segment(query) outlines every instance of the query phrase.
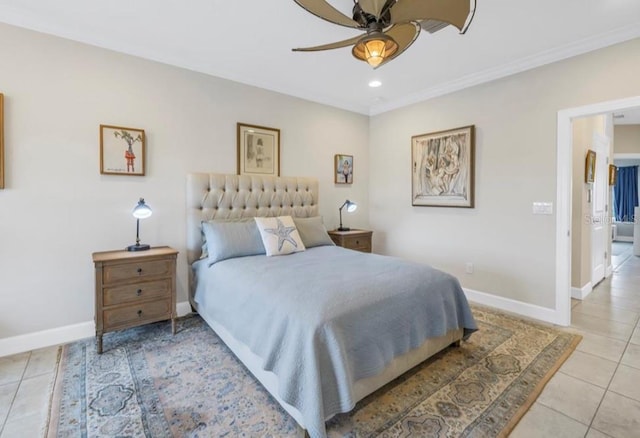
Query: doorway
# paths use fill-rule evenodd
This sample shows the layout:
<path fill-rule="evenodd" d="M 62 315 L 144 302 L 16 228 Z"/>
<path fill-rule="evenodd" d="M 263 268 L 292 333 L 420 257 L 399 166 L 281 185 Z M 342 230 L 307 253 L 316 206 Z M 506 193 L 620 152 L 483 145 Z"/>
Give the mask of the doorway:
<path fill-rule="evenodd" d="M 571 322 L 571 218 L 572 196 L 571 190 L 572 184 L 572 154 L 573 150 L 572 133 L 572 120 L 581 117 L 612 113 L 618 111 L 640 107 L 640 96 L 609 101 L 559 111 L 557 117 L 557 200 L 556 233 L 556 282 L 555 323 L 567 327 Z"/>

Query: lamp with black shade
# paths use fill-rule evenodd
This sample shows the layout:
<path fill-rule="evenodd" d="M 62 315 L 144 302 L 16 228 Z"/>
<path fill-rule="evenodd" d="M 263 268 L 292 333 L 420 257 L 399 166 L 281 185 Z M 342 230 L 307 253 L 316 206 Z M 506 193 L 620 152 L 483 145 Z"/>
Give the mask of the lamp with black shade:
<path fill-rule="evenodd" d="M 132 211 L 132 215 L 136 218 L 136 243 L 127 247 L 127 251 L 142 251 L 150 249 L 150 245 L 146 244 L 140 244 L 139 231 L 139 227 L 140 219 L 144 219 L 149 217 L 152 215 L 152 211 L 150 207 L 146 204 L 143 198 L 140 198 L 137 204 Z"/>
<path fill-rule="evenodd" d="M 348 213 L 350 213 L 354 212 L 357 208 L 357 204 L 354 202 L 347 200 L 339 207 L 340 224 L 338 230 L 339 231 L 350 231 L 350 228 L 346 227 L 343 227 L 342 220 L 342 210 L 346 205 L 346 209 Z"/>

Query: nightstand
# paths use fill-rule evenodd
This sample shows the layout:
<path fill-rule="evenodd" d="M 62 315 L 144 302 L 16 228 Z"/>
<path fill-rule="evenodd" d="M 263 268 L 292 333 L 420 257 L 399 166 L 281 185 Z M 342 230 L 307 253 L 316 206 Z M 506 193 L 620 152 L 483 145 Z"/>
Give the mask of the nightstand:
<path fill-rule="evenodd" d="M 372 231 L 352 229 L 348 231 L 340 231 L 336 230 L 328 231 L 329 235 L 335 244 L 342 247 L 368 253 L 372 252 L 372 245 L 371 241 Z"/>
<path fill-rule="evenodd" d="M 126 250 L 99 252 L 92 253 L 95 270 L 95 316 L 97 347 L 97 353 L 102 354 L 102 339 L 104 333 L 133 327 L 163 320 L 171 319 L 173 335 L 176 331 L 176 260 L 178 251 L 166 246 L 153 248 L 145 251 L 131 252 Z"/>

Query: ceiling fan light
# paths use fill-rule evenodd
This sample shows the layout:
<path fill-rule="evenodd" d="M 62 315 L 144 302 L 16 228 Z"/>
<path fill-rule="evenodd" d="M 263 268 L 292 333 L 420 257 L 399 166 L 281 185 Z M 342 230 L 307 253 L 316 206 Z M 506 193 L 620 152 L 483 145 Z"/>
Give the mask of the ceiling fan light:
<path fill-rule="evenodd" d="M 365 61 L 373 67 L 377 67 L 387 58 L 393 55 L 398 49 L 398 44 L 390 37 L 380 32 L 376 32 L 376 33 L 368 35 L 360 40 L 353 48 L 352 52 L 353 56 L 360 60 Z"/>

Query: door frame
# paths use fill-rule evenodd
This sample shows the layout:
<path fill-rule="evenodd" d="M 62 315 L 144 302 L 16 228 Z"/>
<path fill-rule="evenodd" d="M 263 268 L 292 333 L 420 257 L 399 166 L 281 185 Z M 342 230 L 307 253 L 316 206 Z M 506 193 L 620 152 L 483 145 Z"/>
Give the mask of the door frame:
<path fill-rule="evenodd" d="M 640 107 L 640 95 L 627 98 L 607 101 L 558 111 L 557 118 L 557 152 L 556 239 L 556 276 L 555 323 L 564 326 L 570 325 L 571 321 L 571 251 L 572 169 L 573 138 L 572 131 L 572 120 L 579 117 L 591 116 Z"/>

